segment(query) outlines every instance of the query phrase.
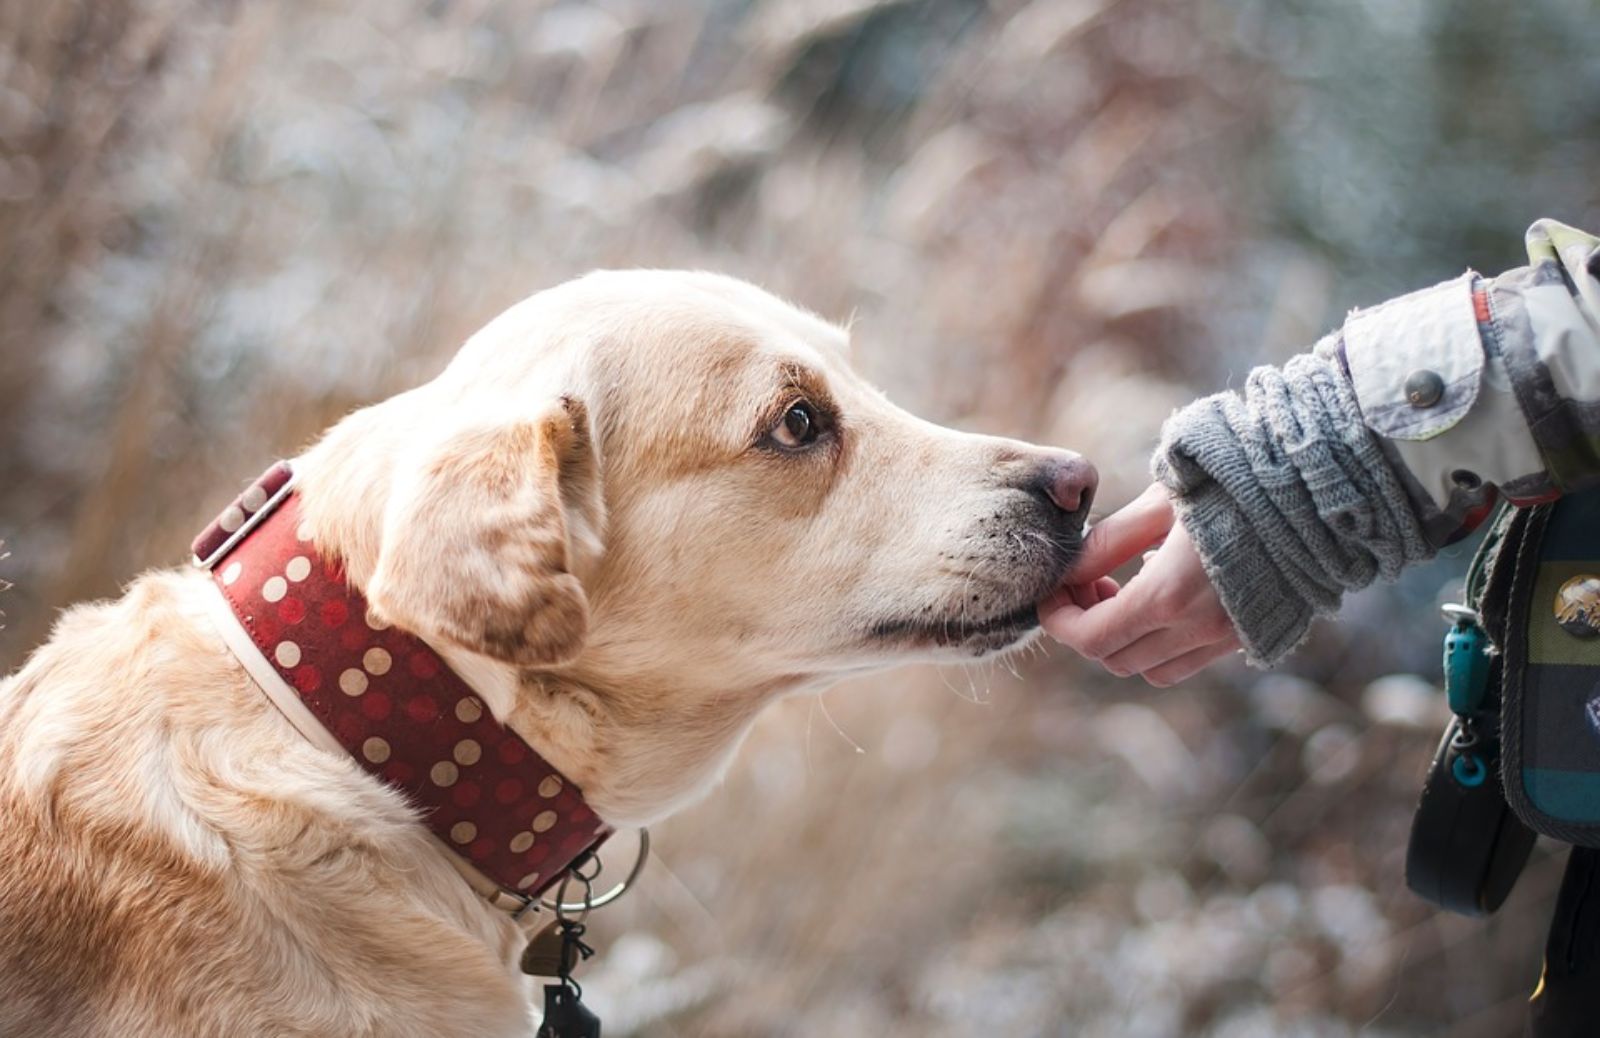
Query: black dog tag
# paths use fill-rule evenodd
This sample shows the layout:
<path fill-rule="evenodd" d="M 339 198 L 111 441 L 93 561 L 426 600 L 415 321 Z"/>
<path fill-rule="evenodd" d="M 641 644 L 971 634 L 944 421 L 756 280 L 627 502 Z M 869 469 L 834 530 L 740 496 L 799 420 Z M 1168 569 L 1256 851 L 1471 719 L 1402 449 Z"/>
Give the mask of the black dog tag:
<path fill-rule="evenodd" d="M 537 1038 L 601 1038 L 601 1023 L 598 1017 L 583 1004 L 579 993 L 565 984 L 546 985 L 543 1022 L 537 1034 Z"/>

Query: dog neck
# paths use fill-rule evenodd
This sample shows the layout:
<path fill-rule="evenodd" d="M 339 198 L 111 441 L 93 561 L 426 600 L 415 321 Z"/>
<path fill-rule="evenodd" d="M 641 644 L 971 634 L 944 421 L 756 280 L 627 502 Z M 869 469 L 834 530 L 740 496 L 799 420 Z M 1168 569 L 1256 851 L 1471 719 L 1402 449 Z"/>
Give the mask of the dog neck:
<path fill-rule="evenodd" d="M 585 673 L 581 666 L 572 674 L 523 674 L 520 680 L 520 694 L 510 724 L 542 746 L 555 747 L 552 758 L 566 760 L 593 804 L 618 826 L 651 825 L 699 799 L 719 780 L 762 708 L 788 689 L 760 688 L 715 695 L 699 688 L 692 696 L 675 687 L 647 682 L 605 682 Z"/>

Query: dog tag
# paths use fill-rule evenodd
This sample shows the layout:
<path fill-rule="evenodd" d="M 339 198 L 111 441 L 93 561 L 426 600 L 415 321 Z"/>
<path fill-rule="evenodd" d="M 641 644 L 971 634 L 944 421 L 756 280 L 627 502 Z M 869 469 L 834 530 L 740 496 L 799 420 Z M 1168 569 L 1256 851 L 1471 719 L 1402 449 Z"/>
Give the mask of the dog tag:
<path fill-rule="evenodd" d="M 536 1038 L 601 1038 L 601 1023 L 599 1018 L 582 1003 L 579 993 L 565 984 L 546 985 L 543 1021 Z"/>
<path fill-rule="evenodd" d="M 576 949 L 571 948 L 565 939 L 559 922 L 552 921 L 550 925 L 535 935 L 529 942 L 521 956 L 521 971 L 531 976 L 556 977 L 570 972 L 576 964 Z"/>

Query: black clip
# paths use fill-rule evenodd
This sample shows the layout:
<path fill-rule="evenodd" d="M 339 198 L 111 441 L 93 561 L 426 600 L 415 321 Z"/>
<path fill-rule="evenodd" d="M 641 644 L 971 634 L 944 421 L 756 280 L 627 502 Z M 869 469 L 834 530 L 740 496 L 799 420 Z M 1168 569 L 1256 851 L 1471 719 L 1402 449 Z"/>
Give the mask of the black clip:
<path fill-rule="evenodd" d="M 601 1021 L 582 1001 L 582 988 L 572 975 L 574 969 L 595 954 L 595 949 L 582 940 L 587 930 L 583 920 L 588 911 L 587 907 L 576 918 L 568 917 L 562 909 L 557 909 L 557 925 L 560 932 L 561 948 L 558 958 L 557 983 L 545 987 L 544 1017 L 536 1038 L 600 1038 Z M 600 871 L 599 860 L 587 852 L 569 866 L 569 875 L 583 886 L 583 903 L 587 906 L 592 902 L 593 883 Z M 593 872 L 584 871 L 592 863 Z"/>

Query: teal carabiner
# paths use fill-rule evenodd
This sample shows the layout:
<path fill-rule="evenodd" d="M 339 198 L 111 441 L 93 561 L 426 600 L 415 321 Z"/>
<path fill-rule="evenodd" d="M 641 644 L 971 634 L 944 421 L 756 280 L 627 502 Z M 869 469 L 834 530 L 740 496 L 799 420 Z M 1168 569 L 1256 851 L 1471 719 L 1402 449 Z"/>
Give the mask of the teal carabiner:
<path fill-rule="evenodd" d="M 1487 696 L 1490 665 L 1490 641 L 1480 624 L 1477 612 L 1462 605 L 1445 606 L 1445 615 L 1454 622 L 1444 638 L 1444 656 L 1443 665 L 1448 705 L 1453 713 L 1466 717 L 1481 711 Z"/>

